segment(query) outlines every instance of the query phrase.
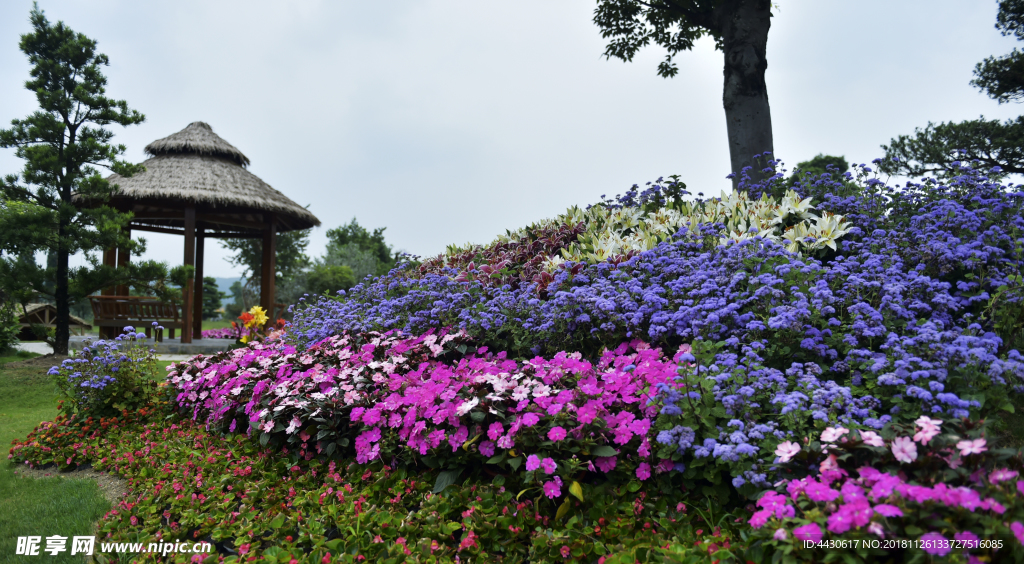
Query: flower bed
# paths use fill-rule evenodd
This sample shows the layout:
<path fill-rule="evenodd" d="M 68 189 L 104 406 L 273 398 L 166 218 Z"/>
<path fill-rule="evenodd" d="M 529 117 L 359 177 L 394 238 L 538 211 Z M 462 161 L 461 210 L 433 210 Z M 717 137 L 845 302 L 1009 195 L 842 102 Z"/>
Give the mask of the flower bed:
<path fill-rule="evenodd" d="M 468 464 L 486 463 L 514 470 L 536 471 L 537 483 L 549 498 L 561 497 L 562 485 L 583 467 L 608 472 L 617 466 L 644 481 L 653 471 L 664 472 L 674 468 L 672 461 L 651 459 L 650 429 L 659 409 L 652 405 L 653 390 L 676 376 L 677 364 L 643 343 L 635 342 L 606 353 L 596 365 L 564 352 L 550 359 L 536 358 L 520 363 L 481 350 L 470 351 L 464 333 L 442 333 L 407 337 L 397 334 L 330 337 L 300 352 L 285 343 L 259 345 L 177 365 L 168 375 L 179 406 L 197 421 L 227 432 L 251 432 L 264 444 L 282 445 L 306 459 L 322 454 L 354 456 L 357 462 L 419 460 L 430 466 L 456 469 Z"/>
<path fill-rule="evenodd" d="M 160 405 L 150 411 L 109 419 L 71 438 L 64 436 L 66 420 L 40 427 L 13 451 L 15 460 L 91 462 L 95 468 L 119 474 L 130 481 L 132 491 L 98 523 L 103 542 L 159 543 L 180 540 L 213 542 L 216 552 L 208 561 L 239 562 L 464 562 L 486 557 L 508 562 L 598 560 L 604 564 L 629 563 L 664 553 L 707 555 L 708 546 L 720 555 L 729 554 L 729 541 L 720 531 L 696 530 L 685 521 L 686 506 L 644 503 L 630 489 L 600 489 L 588 491 L 589 513 L 575 497 L 569 520 L 556 518 L 535 495 L 524 496 L 505 486 L 503 477 L 470 480 L 439 495 L 432 491 L 438 472 L 321 460 L 297 460 L 243 439 L 229 440 L 188 421 L 166 424 Z M 192 562 L 190 554 L 140 554 L 122 557 L 133 562 Z"/>

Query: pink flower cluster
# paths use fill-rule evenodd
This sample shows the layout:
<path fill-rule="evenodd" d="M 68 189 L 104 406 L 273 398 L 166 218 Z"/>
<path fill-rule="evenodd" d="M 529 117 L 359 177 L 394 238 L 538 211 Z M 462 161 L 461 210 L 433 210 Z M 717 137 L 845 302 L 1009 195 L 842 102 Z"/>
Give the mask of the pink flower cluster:
<path fill-rule="evenodd" d="M 997 519 L 1009 517 L 1007 504 L 1024 494 L 1024 480 L 1017 480 L 1019 472 L 1006 468 L 997 468 L 986 475 L 980 469 L 972 474 L 970 486 L 950 486 L 944 483 L 921 485 L 908 482 L 902 473 L 896 475 L 866 465 L 856 470 L 860 477 L 852 478 L 839 466 L 836 454 L 830 454 L 820 463 L 818 475 L 796 480 L 783 481 L 788 496 L 769 490 L 756 502 L 759 508 L 748 521 L 753 528 L 762 528 L 773 518 L 780 521 L 772 536 L 773 540 L 786 541 L 789 537 L 785 521 L 790 518 L 800 522 L 802 500 L 813 502 L 814 511 L 823 516 L 828 531 L 837 535 L 861 528 L 881 538 L 894 532 L 886 529 L 886 519 L 904 518 L 908 512 L 931 514 L 939 510 L 989 512 Z M 862 443 L 874 447 L 889 448 L 894 458 L 901 464 L 918 460 L 917 444 L 926 445 L 940 433 L 941 421 L 922 416 L 915 422 L 916 432 L 913 437 L 897 437 L 889 443 L 873 431 L 859 431 Z M 950 551 L 951 544 L 940 532 L 931 531 L 920 537 L 922 551 L 943 556 Z M 829 427 L 821 433 L 822 450 L 836 449 L 852 435 L 850 430 L 840 427 Z M 791 534 L 798 540 L 820 540 L 824 532 L 817 522 L 804 523 L 794 528 Z M 956 446 L 962 458 L 987 451 L 985 438 L 959 441 Z M 787 462 L 801 450 L 798 444 L 787 441 L 779 445 L 776 454 L 782 462 Z M 1024 545 L 1024 524 L 1015 521 L 1007 525 Z M 967 530 L 956 533 L 954 540 L 978 540 L 973 532 Z M 942 458 L 954 468 L 962 462 L 951 455 Z M 1016 479 L 1015 488 L 1005 486 Z"/>
<path fill-rule="evenodd" d="M 171 368 L 168 379 L 178 392 L 177 402 L 197 419 L 241 432 L 250 426 L 254 432 L 281 433 L 304 454 L 322 451 L 336 429 L 353 429 L 356 459 L 360 464 L 381 458 L 386 450 L 403 446 L 425 456 L 434 449 L 475 451 L 487 458 L 514 449 L 537 452 L 541 442 L 579 441 L 623 447 L 641 460 L 651 458 L 650 431 L 659 407 L 647 404 L 658 385 L 673 381 L 677 365 L 659 350 L 637 340 L 606 352 L 596 365 L 582 359 L 579 353 L 560 352 L 552 358 L 538 357 L 518 364 L 502 354 L 488 354 L 485 348 L 464 355 L 456 362 L 443 360 L 441 356 L 469 342 L 463 333 L 428 333 L 413 338 L 397 333 L 368 334 L 359 339 L 347 334 L 330 337 L 300 352 L 285 343 L 259 343 L 209 359 L 199 357 Z M 553 474 L 558 466 L 554 459 L 533 454 L 526 459 L 527 469 Z M 614 456 L 593 460 L 606 473 L 616 466 Z M 558 477 L 544 485 L 545 493 L 561 492 Z M 636 473 L 643 478 L 650 476 L 650 465 L 644 464 Z M 332 427 L 321 423 L 342 416 L 343 422 Z"/>
<path fill-rule="evenodd" d="M 224 328 L 204 330 L 201 333 L 202 338 L 227 338 L 236 339 L 240 337 L 240 330 L 236 327 L 226 327 Z"/>

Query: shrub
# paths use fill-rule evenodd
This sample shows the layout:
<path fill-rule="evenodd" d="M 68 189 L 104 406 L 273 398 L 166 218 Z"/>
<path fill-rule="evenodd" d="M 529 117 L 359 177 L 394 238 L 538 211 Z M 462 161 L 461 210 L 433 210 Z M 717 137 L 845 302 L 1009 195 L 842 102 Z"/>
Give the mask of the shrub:
<path fill-rule="evenodd" d="M 66 359 L 59 365 L 51 367 L 48 372 L 54 379 L 63 402 L 62 411 L 68 416 L 76 414 L 98 418 L 120 414 L 123 410 L 132 411 L 147 403 L 157 383 L 149 377 L 155 369 L 155 358 L 152 351 L 142 342 L 147 337 L 142 333 L 136 333 L 134 327 L 126 326 L 123 333 L 113 340 L 99 340 L 94 344 L 87 340 L 85 346 L 75 357 Z"/>

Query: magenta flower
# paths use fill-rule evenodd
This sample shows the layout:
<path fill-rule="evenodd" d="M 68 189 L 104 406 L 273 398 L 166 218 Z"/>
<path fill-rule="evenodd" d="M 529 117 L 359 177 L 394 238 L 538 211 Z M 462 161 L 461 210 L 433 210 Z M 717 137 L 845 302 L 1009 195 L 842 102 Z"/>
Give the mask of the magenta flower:
<path fill-rule="evenodd" d="M 986 441 L 984 438 L 973 440 L 966 440 L 958 442 L 956 446 L 960 451 L 961 456 L 967 456 L 973 454 L 980 454 L 987 450 Z"/>
<path fill-rule="evenodd" d="M 553 480 L 543 483 L 543 490 L 546 496 L 552 499 L 556 498 L 561 496 L 561 486 L 562 482 L 560 478 L 556 476 Z"/>
<path fill-rule="evenodd" d="M 1019 493 L 1024 494 L 1024 481 L 1023 481 L 1018 480 L 1016 484 L 1017 489 Z"/>
<path fill-rule="evenodd" d="M 497 441 L 497 447 L 505 449 L 510 449 L 514 447 L 514 440 L 508 435 L 502 435 Z"/>
<path fill-rule="evenodd" d="M 951 543 L 944 536 L 937 532 L 930 532 L 921 536 L 919 540 L 921 548 L 928 554 L 940 556 L 944 556 L 950 552 L 952 548 Z"/>
<path fill-rule="evenodd" d="M 876 433 L 872 431 L 860 431 L 861 437 L 866 445 L 877 447 L 884 447 L 885 445 L 884 441 L 882 437 Z"/>
<path fill-rule="evenodd" d="M 550 474 L 554 473 L 557 468 L 557 464 L 555 462 L 552 458 L 544 458 L 540 464 L 541 468 L 546 474 Z"/>
<path fill-rule="evenodd" d="M 561 441 L 566 437 L 566 433 L 565 429 L 560 426 L 556 426 L 549 431 L 547 435 L 549 440 L 556 441 Z"/>
<path fill-rule="evenodd" d="M 840 489 L 840 493 L 842 494 L 844 502 L 849 503 L 862 500 L 866 500 L 863 489 L 851 481 L 847 481 Z"/>
<path fill-rule="evenodd" d="M 595 462 L 597 466 L 602 472 L 607 473 L 614 469 L 618 460 L 614 457 L 600 457 L 595 459 Z"/>
<path fill-rule="evenodd" d="M 842 506 L 840 510 L 845 510 L 848 514 L 854 527 L 861 527 L 868 524 L 874 512 L 866 500 L 862 499 Z"/>
<path fill-rule="evenodd" d="M 997 469 L 991 473 L 989 477 L 989 481 L 994 484 L 1012 479 L 1018 476 L 1018 472 L 1004 468 L 1000 469 Z"/>
<path fill-rule="evenodd" d="M 852 526 L 852 518 L 849 512 L 843 508 L 841 508 L 830 516 L 829 515 L 827 528 L 831 532 L 838 534 L 846 533 Z"/>
<path fill-rule="evenodd" d="M 659 473 L 664 473 L 670 471 L 674 468 L 674 462 L 670 459 L 661 459 L 656 466 L 656 471 Z"/>
<path fill-rule="evenodd" d="M 1024 544 L 1024 524 L 1018 521 L 1015 521 L 1010 524 L 1010 529 L 1021 544 Z"/>
<path fill-rule="evenodd" d="M 563 558 L 569 558 L 571 555 L 571 551 L 569 547 L 565 545 L 563 545 L 560 549 L 560 553 Z"/>
<path fill-rule="evenodd" d="M 802 449 L 797 443 L 790 441 L 786 441 L 778 445 L 775 453 L 779 458 L 779 463 L 785 463 L 792 459 Z"/>
<path fill-rule="evenodd" d="M 897 460 L 903 463 L 908 463 L 916 460 L 918 454 L 916 446 L 912 440 L 908 437 L 898 437 L 892 441 L 891 449 L 896 459 Z"/>
<path fill-rule="evenodd" d="M 767 509 L 763 509 L 753 513 L 748 522 L 749 525 L 754 528 L 759 528 L 763 527 L 771 516 L 773 512 Z"/>
<path fill-rule="evenodd" d="M 893 505 L 887 504 L 878 504 L 873 507 L 873 510 L 884 517 L 902 517 L 904 512 L 898 507 Z"/>
<path fill-rule="evenodd" d="M 538 423 L 540 418 L 538 414 L 530 412 L 522 416 L 521 421 L 523 426 L 531 427 Z"/>
<path fill-rule="evenodd" d="M 773 539 L 780 541 L 784 541 L 788 539 L 786 530 L 783 528 L 778 528 L 773 535 Z"/>
<path fill-rule="evenodd" d="M 535 454 L 533 455 L 529 455 L 526 462 L 525 469 L 528 471 L 532 471 L 537 470 L 540 466 L 540 458 Z"/>
<path fill-rule="evenodd" d="M 650 467 L 648 463 L 644 462 L 639 465 L 636 470 L 636 475 L 638 479 L 643 480 L 648 479 L 651 475 Z"/>
<path fill-rule="evenodd" d="M 796 528 L 792 531 L 795 537 L 800 540 L 818 542 L 821 540 L 823 534 L 820 527 L 817 523 L 809 523 L 809 524 Z"/>
<path fill-rule="evenodd" d="M 804 490 L 804 492 L 810 500 L 817 502 L 826 502 L 835 500 L 839 496 L 839 492 L 832 489 L 825 485 L 815 481 L 808 484 Z"/>
<path fill-rule="evenodd" d="M 483 441 L 478 448 L 480 453 L 485 456 L 490 457 L 494 455 L 495 450 L 495 446 L 493 442 L 489 441 Z"/>
<path fill-rule="evenodd" d="M 954 539 L 961 542 L 966 544 L 966 546 L 977 546 L 975 543 L 980 540 L 978 536 L 972 532 L 964 530 L 966 531 L 957 532 L 954 536 Z"/>
<path fill-rule="evenodd" d="M 932 419 L 926 416 L 920 416 L 915 422 L 916 425 L 921 428 L 934 427 L 939 427 L 942 423 L 942 421 L 938 419 Z"/>
<path fill-rule="evenodd" d="M 488 437 L 492 440 L 496 440 L 504 433 L 504 429 L 503 425 L 499 422 L 493 422 L 489 427 L 487 433 Z"/>

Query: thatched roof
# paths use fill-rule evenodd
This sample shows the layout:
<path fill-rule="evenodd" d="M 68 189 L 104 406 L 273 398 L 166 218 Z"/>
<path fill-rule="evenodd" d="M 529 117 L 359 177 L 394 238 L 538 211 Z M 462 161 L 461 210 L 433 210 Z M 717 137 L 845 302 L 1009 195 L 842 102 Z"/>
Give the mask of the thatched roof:
<path fill-rule="evenodd" d="M 216 228 L 218 218 L 224 219 L 224 225 L 240 225 L 263 222 L 262 213 L 275 213 L 280 231 L 310 228 L 321 224 L 315 216 L 244 168 L 250 162 L 239 150 L 216 135 L 206 123 L 194 122 L 181 131 L 149 144 L 145 151 L 154 156 L 144 162 L 145 171 L 128 178 L 115 174 L 107 178 L 119 188 L 111 203 L 123 210 L 136 212 L 136 223 L 158 226 L 180 228 L 184 222 L 173 210 L 181 210 L 187 204 L 193 204 L 208 226 Z"/>
<path fill-rule="evenodd" d="M 251 163 L 248 158 L 235 147 L 213 132 L 212 128 L 205 122 L 198 121 L 190 124 L 184 129 L 167 137 L 154 141 L 145 147 L 145 152 L 152 156 L 183 154 L 193 154 L 225 157 L 242 166 L 247 166 Z"/>

